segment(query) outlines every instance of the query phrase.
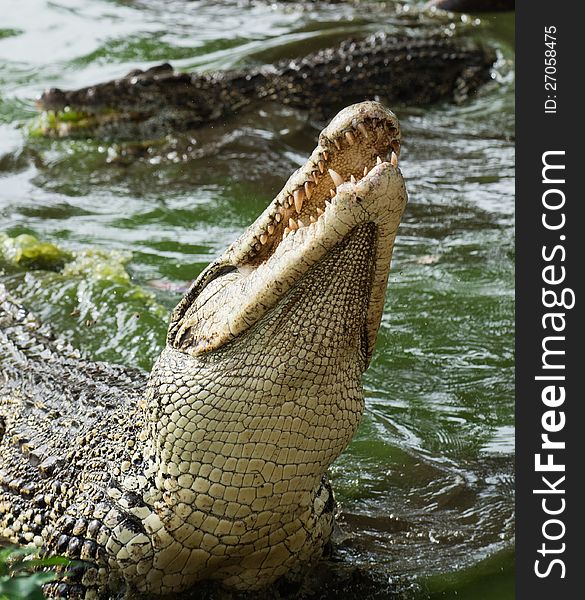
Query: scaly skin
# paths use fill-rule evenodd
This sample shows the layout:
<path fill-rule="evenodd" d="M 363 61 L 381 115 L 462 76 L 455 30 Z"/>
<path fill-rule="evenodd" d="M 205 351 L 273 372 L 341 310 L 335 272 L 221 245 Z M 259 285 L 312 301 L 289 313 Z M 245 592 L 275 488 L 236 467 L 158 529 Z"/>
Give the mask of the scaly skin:
<path fill-rule="evenodd" d="M 172 314 L 166 344 L 147 381 L 140 373 L 83 359 L 4 294 L 0 313 L 2 360 L 0 383 L 0 536 L 9 542 L 39 546 L 45 555 L 60 554 L 86 562 L 45 587 L 48 597 L 85 598 L 108 597 L 119 590 L 142 597 L 175 594 L 205 580 L 216 580 L 228 589 L 254 591 L 268 587 L 284 574 L 298 573 L 319 558 L 332 533 L 334 500 L 325 473 L 352 438 L 363 411 L 362 374 L 370 361 L 382 312 L 394 239 L 406 201 L 404 182 L 397 165 L 400 135 L 395 115 L 376 102 L 368 102 L 345 108 L 320 135 L 318 147 L 249 229 L 200 275 Z M 379 159 L 391 154 L 390 163 Z"/>
<path fill-rule="evenodd" d="M 335 47 L 322 50 L 297 60 L 286 59 L 266 68 L 215 73 L 209 75 L 176 73 L 168 63 L 143 71 L 132 71 L 123 78 L 76 90 L 67 91 L 52 89 L 45 92 L 38 101 L 38 107 L 45 112 L 40 132 L 48 136 L 91 136 L 107 139 L 145 140 L 206 125 L 218 119 L 224 119 L 256 102 L 274 101 L 286 105 L 309 110 L 318 115 L 329 117 L 343 105 L 380 96 L 388 100 L 416 105 L 426 104 L 443 99 L 462 99 L 476 91 L 479 86 L 492 78 L 490 71 L 496 57 L 494 51 L 467 41 L 429 37 L 394 38 L 382 32 L 360 40 L 348 40 Z"/>

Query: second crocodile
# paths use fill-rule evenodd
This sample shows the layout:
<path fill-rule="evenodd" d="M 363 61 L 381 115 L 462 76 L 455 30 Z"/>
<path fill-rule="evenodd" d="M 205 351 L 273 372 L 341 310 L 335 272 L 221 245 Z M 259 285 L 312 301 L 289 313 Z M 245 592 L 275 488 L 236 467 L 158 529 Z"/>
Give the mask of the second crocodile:
<path fill-rule="evenodd" d="M 298 59 L 285 59 L 267 67 L 203 74 L 178 73 L 167 63 L 145 70 L 136 70 L 119 79 L 71 91 L 54 88 L 45 92 L 38 101 L 38 107 L 45 113 L 39 132 L 50 137 L 95 137 L 108 140 L 146 140 L 203 126 L 228 117 L 258 102 L 278 102 L 284 105 L 307 110 L 320 117 L 329 117 L 346 104 L 380 97 L 391 102 L 424 105 L 443 99 L 462 100 L 491 78 L 491 68 L 496 58 L 494 50 L 467 40 L 432 37 L 394 37 L 385 33 L 377 33 L 362 39 L 347 40 L 335 47 L 327 48 Z"/>

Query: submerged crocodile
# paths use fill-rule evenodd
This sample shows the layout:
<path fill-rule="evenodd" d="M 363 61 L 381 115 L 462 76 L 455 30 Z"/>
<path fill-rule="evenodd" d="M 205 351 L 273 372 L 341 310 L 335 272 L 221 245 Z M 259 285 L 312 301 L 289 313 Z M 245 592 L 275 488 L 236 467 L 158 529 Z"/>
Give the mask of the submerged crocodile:
<path fill-rule="evenodd" d="M 8 542 L 38 546 L 45 555 L 63 555 L 83 562 L 45 586 L 48 597 L 101 598 L 121 591 L 143 597 L 173 594 L 206 580 L 219 581 L 224 588 L 253 592 L 267 587 L 286 574 L 300 573 L 322 555 L 334 525 L 334 498 L 325 471 L 352 439 L 364 408 L 361 376 L 371 359 L 382 312 L 394 240 L 407 197 L 398 162 L 400 131 L 395 115 L 376 102 L 366 102 L 343 109 L 320 135 L 318 146 L 256 221 L 216 260 L 203 271 L 172 313 L 166 345 L 150 374 L 87 360 L 0 291 L 0 537 Z"/>
<path fill-rule="evenodd" d="M 259 101 L 274 101 L 289 106 L 309 110 L 320 116 L 329 117 L 341 107 L 350 103 L 380 97 L 389 101 L 421 105 L 444 99 L 463 99 L 491 78 L 491 68 L 496 58 L 494 50 L 468 40 L 428 37 L 394 37 L 385 33 L 377 33 L 360 40 L 348 40 L 335 47 L 318 51 L 301 59 L 284 59 L 269 67 L 204 74 L 178 73 L 167 63 L 143 71 L 136 70 L 119 79 L 75 90 L 49 89 L 38 99 L 38 107 L 45 112 L 40 131 L 47 136 L 93 136 L 105 139 L 150 139 L 174 132 L 182 132 L 223 119 Z"/>

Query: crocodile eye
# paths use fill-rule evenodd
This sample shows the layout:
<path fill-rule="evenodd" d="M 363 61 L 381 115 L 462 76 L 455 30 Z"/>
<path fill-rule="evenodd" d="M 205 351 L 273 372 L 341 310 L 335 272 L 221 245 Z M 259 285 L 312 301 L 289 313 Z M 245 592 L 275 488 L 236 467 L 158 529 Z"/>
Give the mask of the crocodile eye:
<path fill-rule="evenodd" d="M 223 276 L 238 270 L 238 268 L 232 265 L 216 265 L 218 266 L 208 268 L 207 271 L 202 278 L 195 281 L 172 313 L 169 328 L 167 335 L 167 343 L 176 347 L 175 340 L 175 336 L 181 325 L 182 319 L 189 311 L 194 301 L 211 282 Z"/>
<path fill-rule="evenodd" d="M 232 265 L 224 265 L 216 265 L 212 268 L 208 268 L 206 273 L 200 279 L 196 280 L 184 298 L 189 298 L 189 302 L 191 302 L 202 293 L 205 288 L 214 281 L 230 273 L 238 271 L 238 268 Z"/>
<path fill-rule="evenodd" d="M 209 275 L 201 282 L 201 286 L 198 290 L 200 294 L 202 290 L 213 281 L 226 274 L 231 273 L 238 270 L 236 266 L 230 265 L 223 265 L 209 272 Z"/>

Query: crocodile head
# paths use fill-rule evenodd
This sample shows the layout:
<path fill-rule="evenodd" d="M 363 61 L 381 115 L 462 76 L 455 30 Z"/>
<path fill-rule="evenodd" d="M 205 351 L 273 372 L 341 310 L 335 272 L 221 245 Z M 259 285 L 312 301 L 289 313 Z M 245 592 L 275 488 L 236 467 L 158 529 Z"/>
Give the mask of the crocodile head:
<path fill-rule="evenodd" d="M 221 102 L 212 88 L 207 89 L 204 78 L 199 78 L 196 85 L 189 74 L 176 72 L 166 63 L 144 70 L 133 70 L 124 77 L 92 86 L 71 90 L 52 88 L 44 92 L 37 101 L 37 108 L 42 111 L 38 133 L 50 137 L 94 137 L 125 139 L 141 138 L 144 134 L 155 137 L 171 130 L 183 130 L 217 118 L 221 112 Z"/>
<path fill-rule="evenodd" d="M 293 174 L 270 205 L 235 243 L 202 272 L 173 314 L 168 339 L 170 345 L 192 356 L 217 351 L 236 338 L 261 330 L 265 319 L 270 320 L 275 309 L 280 313 L 279 326 L 294 330 L 301 326 L 312 340 L 312 329 L 320 326 L 330 329 L 337 326 L 346 338 L 341 345 L 361 348 L 365 366 L 371 357 L 380 320 L 395 235 L 406 200 L 404 183 L 397 165 L 400 142 L 399 126 L 394 115 L 377 102 L 366 102 L 348 107 L 340 112 L 320 135 L 319 144 L 305 164 Z M 301 322 L 292 323 L 292 306 L 299 303 L 300 287 L 310 297 L 306 314 L 294 316 Z"/>

